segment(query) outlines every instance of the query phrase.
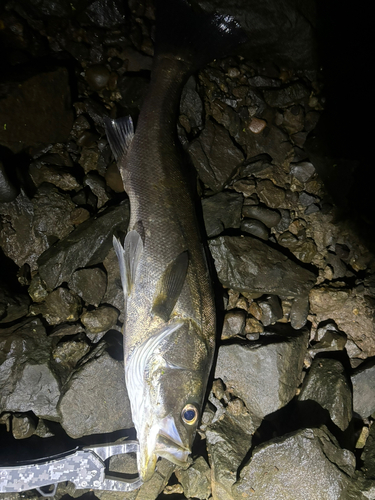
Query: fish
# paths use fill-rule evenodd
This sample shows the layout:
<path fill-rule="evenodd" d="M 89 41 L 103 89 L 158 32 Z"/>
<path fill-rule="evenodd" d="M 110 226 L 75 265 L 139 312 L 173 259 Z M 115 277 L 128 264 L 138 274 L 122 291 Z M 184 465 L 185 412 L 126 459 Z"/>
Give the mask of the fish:
<path fill-rule="evenodd" d="M 130 117 L 105 120 L 106 134 L 117 163 L 130 204 L 130 222 L 123 245 L 115 236 L 113 241 L 119 264 L 124 297 L 125 318 L 123 328 L 125 379 L 131 407 L 132 417 L 139 441 L 138 470 L 143 481 L 150 480 L 160 456 L 179 466 L 187 466 L 195 435 L 202 415 L 205 396 L 215 350 L 216 326 L 215 298 L 204 246 L 204 237 L 195 209 L 195 196 L 191 186 L 191 175 L 178 143 L 176 126 L 182 89 L 190 76 L 216 57 L 225 55 L 245 39 L 238 23 L 230 16 L 195 11 L 186 0 L 161 0 L 156 3 L 155 53 L 150 85 L 139 115 L 136 130 Z"/>

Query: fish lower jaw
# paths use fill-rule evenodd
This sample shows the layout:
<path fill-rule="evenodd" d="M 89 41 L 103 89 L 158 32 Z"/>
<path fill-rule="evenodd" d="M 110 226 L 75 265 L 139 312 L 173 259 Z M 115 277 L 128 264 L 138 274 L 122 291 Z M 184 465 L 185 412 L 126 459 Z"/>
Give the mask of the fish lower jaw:
<path fill-rule="evenodd" d="M 179 466 L 185 466 L 189 464 L 189 457 L 191 450 L 180 445 L 183 443 L 177 443 L 168 436 L 159 433 L 155 448 L 155 454 L 160 457 L 162 457 Z"/>

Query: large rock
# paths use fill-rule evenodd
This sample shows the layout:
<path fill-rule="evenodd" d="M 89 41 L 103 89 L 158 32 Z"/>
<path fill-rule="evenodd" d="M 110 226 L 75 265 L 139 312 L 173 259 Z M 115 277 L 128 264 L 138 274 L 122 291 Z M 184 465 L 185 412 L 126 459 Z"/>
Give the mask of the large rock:
<path fill-rule="evenodd" d="M 176 470 L 176 476 L 183 488 L 185 496 L 189 498 L 191 497 L 204 500 L 209 498 L 211 494 L 211 471 L 207 463 L 203 457 L 198 457 L 190 467 L 186 470 Z"/>
<path fill-rule="evenodd" d="M 61 414 L 61 425 L 71 438 L 79 438 L 86 435 L 107 433 L 132 427 L 132 423 L 130 405 L 125 386 L 123 363 L 112 358 L 105 349 L 101 354 L 99 349 L 97 357 L 93 357 L 76 370 L 66 385 L 65 390 L 58 407 Z M 99 345 L 101 349 L 104 344 Z"/>
<path fill-rule="evenodd" d="M 243 202 L 243 196 L 238 193 L 224 191 L 202 200 L 203 215 L 206 231 L 209 238 L 217 235 L 223 232 L 224 229 L 231 228 L 239 228 L 241 223 L 241 210 Z"/>
<path fill-rule="evenodd" d="M 211 121 L 207 121 L 205 128 L 199 137 L 190 144 L 188 150 L 194 164 L 202 181 L 215 192 L 221 191 L 226 184 L 230 181 L 236 169 L 244 158 L 243 154 L 234 144 L 227 130 Z"/>
<path fill-rule="evenodd" d="M 76 294 L 65 288 L 59 287 L 47 296 L 44 302 L 32 305 L 30 309 L 30 314 L 35 315 L 42 314 L 43 316 L 50 325 L 56 325 L 67 322 L 74 322 L 78 320 L 82 308 L 80 299 Z"/>
<path fill-rule="evenodd" d="M 238 50 L 247 59 L 260 59 L 271 60 L 282 66 L 289 66 L 301 68 L 314 66 L 315 60 L 315 47 L 314 20 L 315 6 L 311 0 L 301 5 L 297 2 L 290 2 L 283 0 L 279 2 L 269 1 L 261 5 L 255 0 L 234 0 L 223 2 L 219 0 L 201 0 L 197 2 L 206 10 L 217 11 L 225 15 L 233 15 L 247 35 L 247 41 Z"/>
<path fill-rule="evenodd" d="M 68 195 L 60 193 L 52 184 L 42 184 L 31 201 L 22 191 L 15 200 L 9 203 L 0 204 L 0 212 L 2 223 L 2 229 L 0 235 L 0 245 L 3 249 L 5 254 L 9 257 L 19 266 L 28 263 L 33 271 L 37 268 L 36 261 L 43 252 L 50 247 L 51 242 L 65 237 L 75 228 L 70 220 L 70 215 L 75 206 Z"/>
<path fill-rule="evenodd" d="M 344 372 L 344 368 L 339 361 L 333 359 L 315 358 L 303 383 L 299 398 L 300 401 L 314 401 L 329 412 L 331 420 L 343 431 L 347 428 L 352 418 L 352 395 L 348 380 Z"/>
<path fill-rule="evenodd" d="M 18 319 L 26 315 L 27 314 L 30 302 L 28 295 L 14 292 L 2 283 L 0 283 L 0 323 L 9 323 Z"/>
<path fill-rule="evenodd" d="M 52 353 L 53 346 L 57 342 L 56 338 L 47 337 L 44 327 L 39 319 L 28 319 L 20 323 L 1 331 L 0 338 L 0 413 L 4 411 L 23 412 L 32 411 L 35 415 L 52 420 L 59 420 L 59 414 L 56 408 L 60 395 L 60 382 L 57 378 L 53 368 Z"/>
<path fill-rule="evenodd" d="M 225 383 L 226 387 L 243 400 L 250 412 L 260 418 L 272 413 L 286 405 L 296 395 L 296 390 L 300 382 L 302 369 L 308 341 L 308 331 L 304 330 L 296 335 L 291 333 L 289 337 L 270 336 L 257 343 L 240 343 L 220 346 L 215 373 L 215 378 L 219 378 Z"/>
<path fill-rule="evenodd" d="M 372 303 L 367 300 L 366 293 L 360 290 L 343 288 L 338 288 L 330 286 L 321 286 L 310 291 L 310 301 L 311 313 L 315 314 L 317 323 L 323 322 L 327 320 L 333 320 L 341 331 L 345 333 L 349 339 L 353 341 L 361 351 L 356 357 L 364 359 L 375 355 L 375 345 L 373 340 L 375 335 L 374 310 Z"/>
<path fill-rule="evenodd" d="M 127 202 L 118 206 L 109 208 L 98 217 L 92 218 L 81 224 L 67 237 L 62 240 L 42 254 L 38 260 L 39 270 L 39 274 L 46 284 L 48 289 L 53 289 L 60 285 L 62 282 L 69 281 L 74 271 L 79 268 L 94 265 L 103 261 L 112 245 L 112 237 L 114 232 L 126 230 L 129 219 L 129 205 Z"/>
<path fill-rule="evenodd" d="M 350 451 L 340 448 L 334 437 L 325 428 L 320 429 L 303 429 L 280 438 L 274 439 L 256 448 L 253 453 L 249 464 L 245 466 L 241 472 L 240 479 L 233 487 L 233 495 L 236 500 L 323 500 L 342 500 L 350 481 L 350 476 L 354 476 L 355 464 L 355 457 Z"/>
<path fill-rule="evenodd" d="M 361 417 L 366 418 L 375 413 L 375 360 L 373 359 L 362 365 L 352 374 L 351 379 L 353 390 L 353 411 L 361 416 Z"/>
<path fill-rule="evenodd" d="M 269 246 L 265 243 L 251 237 L 239 237 L 223 236 L 210 240 L 209 244 L 211 252 L 215 260 L 215 266 L 221 283 L 226 287 L 242 292 L 274 294 L 282 297 L 297 297 L 307 294 L 315 282 L 316 276 L 310 271 L 300 266 L 280 252 Z"/>
<path fill-rule="evenodd" d="M 211 467 L 212 487 L 212 492 L 214 500 L 232 500 L 231 489 L 236 479 L 237 470 L 251 446 L 251 435 L 255 430 L 255 426 L 245 429 L 240 425 L 227 413 L 221 419 L 211 426 L 206 432 L 208 454 Z"/>
<path fill-rule="evenodd" d="M 53 71 L 38 74 L 11 86 L 11 91 L 7 97 L 0 100 L 0 113 L 4 125 L 0 129 L 0 143 L 16 153 L 30 146 L 61 142 L 66 142 L 73 123 L 73 112 L 70 106 L 70 91 L 68 70 L 61 67 Z"/>
<path fill-rule="evenodd" d="M 316 279 L 314 273 L 300 266 L 280 252 L 255 238 L 249 236 L 243 237 L 223 236 L 210 240 L 209 245 L 215 264 L 219 279 L 224 286 L 241 292 L 245 292 L 277 295 L 282 298 L 295 298 L 291 311 L 291 323 L 294 328 L 301 328 L 305 324 L 308 311 L 308 294 Z"/>

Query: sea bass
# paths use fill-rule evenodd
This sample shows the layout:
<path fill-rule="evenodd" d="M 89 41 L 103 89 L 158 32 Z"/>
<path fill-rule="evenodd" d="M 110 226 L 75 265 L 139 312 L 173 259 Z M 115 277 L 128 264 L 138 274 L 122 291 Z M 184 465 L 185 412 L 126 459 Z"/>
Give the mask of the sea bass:
<path fill-rule="evenodd" d="M 125 378 L 140 449 L 138 456 L 138 469 L 144 482 L 152 477 L 158 457 L 164 457 L 177 465 L 186 465 L 202 412 L 207 383 L 212 365 L 215 343 L 215 308 L 212 286 L 194 206 L 194 197 L 189 186 L 188 171 L 177 146 L 176 124 L 182 88 L 191 74 L 214 58 L 226 54 L 244 38 L 237 23 L 229 16 L 194 12 L 185 0 L 162 0 L 157 2 L 156 19 L 156 46 L 150 86 L 139 117 L 136 133 L 130 117 L 106 121 L 106 132 L 130 201 L 131 213 L 128 231 L 123 245 L 114 237 L 114 246 L 118 257 L 125 300 L 124 343 Z"/>

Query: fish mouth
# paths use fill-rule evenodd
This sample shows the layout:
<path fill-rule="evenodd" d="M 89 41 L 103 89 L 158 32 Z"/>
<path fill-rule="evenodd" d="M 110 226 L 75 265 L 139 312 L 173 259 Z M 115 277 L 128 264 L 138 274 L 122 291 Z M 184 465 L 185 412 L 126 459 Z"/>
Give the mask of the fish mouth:
<path fill-rule="evenodd" d="M 179 466 L 185 466 L 190 463 L 189 456 L 191 452 L 190 446 L 183 443 L 172 416 L 167 416 L 150 430 L 147 450 L 141 459 L 139 472 L 144 482 L 149 480 L 153 474 L 155 469 L 157 458 L 162 457 Z"/>
<path fill-rule="evenodd" d="M 177 465 L 182 466 L 186 465 L 189 461 L 189 455 L 192 451 L 181 444 L 177 442 L 169 436 L 164 435 L 163 433 L 159 433 L 156 443 L 155 450 L 155 454 L 168 460 Z"/>

